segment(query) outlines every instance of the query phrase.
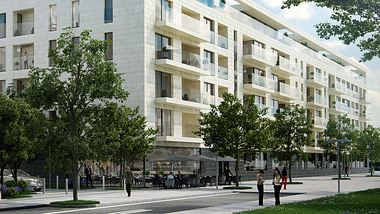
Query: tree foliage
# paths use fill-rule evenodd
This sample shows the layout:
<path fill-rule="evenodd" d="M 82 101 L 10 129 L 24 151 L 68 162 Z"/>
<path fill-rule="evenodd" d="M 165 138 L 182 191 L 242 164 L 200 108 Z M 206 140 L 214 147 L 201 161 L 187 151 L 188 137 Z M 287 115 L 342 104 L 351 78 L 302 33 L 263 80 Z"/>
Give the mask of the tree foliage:
<path fill-rule="evenodd" d="M 44 115 L 37 109 L 32 107 L 20 99 L 12 99 L 0 93 L 0 158 L 1 176 L 0 180 L 3 185 L 3 171 L 6 166 L 9 166 L 13 175 L 14 180 L 17 182 L 17 171 L 22 161 L 28 161 L 34 158 L 39 151 L 39 142 L 44 139 L 45 129 L 44 130 L 45 124 Z"/>
<path fill-rule="evenodd" d="M 308 118 L 306 114 L 306 110 L 298 104 L 291 104 L 285 108 L 277 110 L 275 117 L 276 119 L 273 124 L 274 136 L 273 143 L 270 155 L 274 158 L 279 162 L 284 162 L 289 165 L 289 175 L 290 181 L 292 180 L 291 173 L 291 168 L 293 163 L 301 159 L 305 159 L 305 154 L 304 149 L 309 143 L 309 136 L 312 132 L 313 126 L 311 123 L 310 118 Z"/>
<path fill-rule="evenodd" d="M 358 154 L 359 159 L 362 160 L 369 159 L 373 166 L 376 161 L 380 160 L 380 129 L 370 125 L 364 129 L 357 141 L 355 145 L 356 150 Z M 372 174 L 372 169 L 371 171 L 371 176 Z"/>
<path fill-rule="evenodd" d="M 236 175 L 238 178 L 239 174 L 238 169 L 240 161 L 245 153 L 256 156 L 258 152 L 262 151 L 266 146 L 271 133 L 269 128 L 270 124 L 270 120 L 264 116 L 266 113 L 266 109 L 260 110 L 257 105 L 254 104 L 254 99 L 251 97 L 245 100 L 244 101 L 244 106 L 241 101 L 236 97 L 228 93 L 223 93 L 223 100 L 219 106 L 211 105 L 211 110 L 206 113 L 200 113 L 201 117 L 199 120 L 201 126 L 199 131 L 193 132 L 204 139 L 205 145 L 209 147 L 212 152 L 217 152 L 222 156 L 230 156 L 235 158 L 236 162 Z M 238 179 L 237 180 L 236 186 L 239 186 Z"/>
<path fill-rule="evenodd" d="M 29 74 L 32 79 L 30 85 L 26 90 L 26 100 L 33 105 L 44 110 L 58 112 L 49 121 L 49 133 L 45 149 L 49 154 L 47 160 L 50 166 L 54 169 L 64 168 L 66 172 L 70 171 L 74 179 L 73 200 L 78 201 L 77 188 L 79 171 L 85 160 L 92 160 L 103 161 L 109 159 L 114 152 L 113 148 L 117 148 L 118 142 L 113 140 L 117 133 L 117 125 L 110 123 L 102 123 L 98 120 L 110 121 L 109 118 L 114 118 L 117 113 L 117 105 L 111 101 L 124 102 L 129 93 L 122 89 L 122 74 L 118 73 L 113 62 L 105 60 L 105 55 L 109 42 L 91 39 L 90 30 L 85 30 L 77 38 L 69 27 L 60 36 L 57 41 L 57 46 L 55 50 L 49 50 L 49 56 L 54 65 L 50 68 L 32 68 Z M 95 129 L 100 132 L 94 134 Z"/>
<path fill-rule="evenodd" d="M 322 38 L 328 40 L 333 36 L 338 36 L 339 40 L 343 41 L 344 44 L 348 45 L 357 41 L 360 40 L 357 45 L 363 53 L 361 60 L 365 62 L 371 60 L 375 57 L 380 57 L 380 52 L 379 48 L 380 40 L 380 1 L 374 0 L 284 0 L 282 8 L 289 8 L 293 6 L 297 6 L 303 2 L 315 3 L 319 7 L 324 7 L 332 9 L 332 14 L 330 17 L 336 24 L 328 23 L 330 22 L 320 23 L 316 25 L 318 35 Z"/>
<path fill-rule="evenodd" d="M 323 152 L 328 162 L 331 162 L 331 159 L 327 159 L 327 157 L 332 156 L 337 154 L 337 146 L 336 142 L 327 142 L 328 139 L 346 139 L 351 141 L 351 143 L 347 142 L 345 143 L 341 143 L 340 146 L 341 151 L 351 151 L 353 147 L 352 146 L 352 142 L 355 142 L 358 136 L 358 132 L 352 124 L 350 119 L 345 115 L 338 115 L 335 120 L 330 120 L 327 124 L 326 129 L 323 134 L 324 139 L 318 141 L 318 145 L 323 149 Z"/>

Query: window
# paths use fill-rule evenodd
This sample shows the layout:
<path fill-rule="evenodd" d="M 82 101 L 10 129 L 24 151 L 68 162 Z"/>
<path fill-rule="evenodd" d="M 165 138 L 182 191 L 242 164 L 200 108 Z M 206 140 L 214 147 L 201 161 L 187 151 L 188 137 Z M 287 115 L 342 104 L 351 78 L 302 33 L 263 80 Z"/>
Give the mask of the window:
<path fill-rule="evenodd" d="M 110 41 L 111 42 L 108 46 L 108 48 L 106 52 L 106 60 L 113 60 L 113 33 L 111 32 L 109 33 L 105 33 L 105 39 L 106 41 Z"/>
<path fill-rule="evenodd" d="M 57 5 L 50 5 L 50 31 L 56 31 L 57 29 Z"/>
<path fill-rule="evenodd" d="M 5 94 L 6 90 L 6 81 L 4 80 L 0 80 L 0 93 L 1 93 Z"/>
<path fill-rule="evenodd" d="M 113 22 L 113 0 L 105 0 L 105 6 L 104 17 L 104 21 L 105 23 L 109 23 Z"/>
<path fill-rule="evenodd" d="M 56 50 L 57 45 L 56 44 L 56 40 L 50 40 L 49 43 L 49 49 L 54 50 Z M 49 66 L 53 66 L 54 64 L 51 59 L 50 57 L 49 59 Z"/>
<path fill-rule="evenodd" d="M 156 0 L 155 10 L 156 16 L 156 21 L 163 21 L 167 20 L 171 21 L 172 19 L 172 15 L 171 2 L 170 2 L 166 0 Z"/>
<path fill-rule="evenodd" d="M 0 47 L 0 72 L 5 72 L 6 70 L 6 48 L 4 47 Z"/>
<path fill-rule="evenodd" d="M 207 18 L 204 18 L 205 28 L 207 30 L 210 32 L 210 43 L 215 44 L 215 32 L 214 21 Z"/>
<path fill-rule="evenodd" d="M 156 97 L 171 97 L 171 84 L 172 86 L 171 79 L 171 74 L 164 73 L 162 72 L 156 71 Z"/>
<path fill-rule="evenodd" d="M 205 82 L 204 85 L 204 89 L 207 94 L 213 96 L 215 95 L 215 88 L 214 84 L 209 83 Z"/>
<path fill-rule="evenodd" d="M 72 27 L 75 28 L 79 27 L 80 25 L 80 18 L 79 5 L 79 1 L 73 1 L 72 4 Z"/>
<path fill-rule="evenodd" d="M 171 59 L 171 50 L 169 49 L 171 41 L 170 38 L 157 34 L 155 36 L 155 43 L 156 59 Z"/>
<path fill-rule="evenodd" d="M 171 134 L 171 112 L 170 110 L 162 109 L 156 109 L 156 128 L 158 131 L 157 135 L 160 136 L 170 136 Z"/>
<path fill-rule="evenodd" d="M 0 14 L 0 38 L 5 38 L 6 36 L 6 14 L 4 13 L 5 14 Z"/>
<path fill-rule="evenodd" d="M 203 69 L 209 71 L 211 76 L 214 76 L 215 74 L 214 56 L 214 55 L 215 54 L 209 51 L 204 50 L 204 60 L 202 61 Z"/>
<path fill-rule="evenodd" d="M 260 106 L 265 105 L 265 98 L 260 96 L 255 95 L 255 104 Z"/>

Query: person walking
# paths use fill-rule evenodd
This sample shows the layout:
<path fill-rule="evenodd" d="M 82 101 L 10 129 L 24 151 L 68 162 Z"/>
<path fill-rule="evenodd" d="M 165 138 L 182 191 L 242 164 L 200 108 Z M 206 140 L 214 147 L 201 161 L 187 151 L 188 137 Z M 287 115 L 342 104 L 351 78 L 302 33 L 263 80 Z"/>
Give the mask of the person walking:
<path fill-rule="evenodd" d="M 225 184 L 227 184 L 227 181 L 230 186 L 231 184 L 230 175 L 233 175 L 229 168 L 227 167 L 229 166 L 225 166 L 225 172 L 224 170 L 225 178 Z"/>
<path fill-rule="evenodd" d="M 262 206 L 263 206 L 263 202 L 264 190 L 264 184 L 265 180 L 263 178 L 264 170 L 259 170 L 259 172 L 257 176 L 257 188 L 259 192 L 259 205 Z"/>
<path fill-rule="evenodd" d="M 280 200 L 279 193 L 280 195 L 281 186 L 280 182 L 281 178 L 279 171 L 275 171 L 274 174 L 275 178 L 274 176 L 273 183 L 274 183 L 275 199 L 275 205 L 279 205 L 280 204 Z"/>
<path fill-rule="evenodd" d="M 131 187 L 133 183 L 133 179 L 134 179 L 133 174 L 130 170 L 130 167 L 127 167 L 126 170 L 126 181 L 125 179 L 126 185 L 126 190 L 129 198 L 131 195 Z"/>
<path fill-rule="evenodd" d="M 284 166 L 281 175 L 282 173 L 281 189 L 283 184 L 284 184 L 284 190 L 286 190 L 287 178 L 287 171 L 286 166 Z"/>
<path fill-rule="evenodd" d="M 89 186 L 89 182 L 91 182 L 91 187 L 93 187 L 92 176 L 92 170 L 89 163 L 88 165 L 87 163 L 87 167 L 85 168 L 86 182 L 87 187 Z"/>

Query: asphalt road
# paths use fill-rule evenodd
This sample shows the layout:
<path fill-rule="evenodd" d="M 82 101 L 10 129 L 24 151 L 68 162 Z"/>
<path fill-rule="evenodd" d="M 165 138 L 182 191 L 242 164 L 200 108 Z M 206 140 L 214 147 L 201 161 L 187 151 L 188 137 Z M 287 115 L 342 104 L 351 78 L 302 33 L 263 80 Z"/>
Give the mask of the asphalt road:
<path fill-rule="evenodd" d="M 202 208 L 233 204 L 249 201 L 258 200 L 258 193 L 227 193 L 229 194 L 217 195 L 211 195 L 167 200 L 143 202 L 132 204 L 116 205 L 100 207 L 79 209 L 73 208 L 44 207 L 31 209 L 18 210 L 2 212 L 3 213 L 16 214 L 52 214 L 69 213 L 92 214 L 116 214 L 139 213 L 155 214 L 162 213 L 169 213 Z M 264 200 L 274 197 L 273 193 L 264 194 Z M 281 197 L 285 197 L 290 194 L 281 194 Z"/>

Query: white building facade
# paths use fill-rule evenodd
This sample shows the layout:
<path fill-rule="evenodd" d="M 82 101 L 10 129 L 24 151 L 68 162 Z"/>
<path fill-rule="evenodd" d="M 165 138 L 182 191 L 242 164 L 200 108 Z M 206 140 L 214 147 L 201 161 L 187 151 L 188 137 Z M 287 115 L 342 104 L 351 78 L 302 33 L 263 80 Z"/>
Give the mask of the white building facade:
<path fill-rule="evenodd" d="M 64 27 L 72 27 L 77 35 L 85 29 L 91 29 L 93 38 L 101 40 L 106 39 L 113 42 L 106 56 L 108 60 L 113 60 L 117 65 L 118 72 L 124 73 L 124 88 L 131 93 L 127 101 L 129 106 L 140 106 L 140 112 L 147 117 L 148 125 L 159 129 L 156 143 L 157 149 L 151 158 L 170 153 L 190 155 L 195 154 L 204 146 L 201 138 L 195 136 L 192 132 L 198 129 L 199 112 L 210 110 L 209 104 L 220 104 L 224 92 L 232 93 L 242 99 L 247 96 L 255 96 L 256 103 L 261 107 L 269 107 L 269 116 L 273 117 L 275 111 L 292 103 L 298 103 L 305 108 L 314 125 L 311 147 L 307 147 L 306 151 L 315 154 L 322 154 L 318 142 L 329 119 L 335 119 L 337 115 L 347 114 L 356 128 L 363 131 L 371 117 L 367 110 L 369 104 L 366 80 L 368 72 L 364 66 L 346 57 L 288 23 L 251 0 L 235 0 L 239 5 L 229 6 L 215 0 L 82 0 L 75 1 L 61 0 L 4 0 L 0 12 L 0 91 L 4 93 L 7 86 L 13 82 L 18 88 L 31 82 L 28 76 L 29 66 L 49 67 L 48 49 L 56 47 L 56 41 Z M 263 168 L 265 163 L 263 154 L 258 159 L 245 162 L 258 168 Z M 155 164 L 149 161 L 148 168 L 155 169 Z M 190 166 L 184 171 L 190 171 L 194 169 Z"/>

